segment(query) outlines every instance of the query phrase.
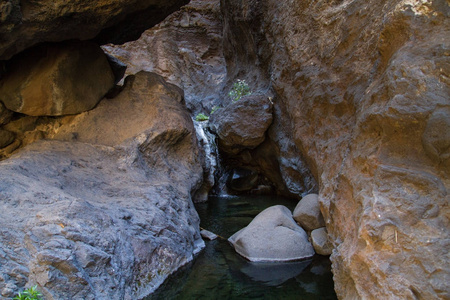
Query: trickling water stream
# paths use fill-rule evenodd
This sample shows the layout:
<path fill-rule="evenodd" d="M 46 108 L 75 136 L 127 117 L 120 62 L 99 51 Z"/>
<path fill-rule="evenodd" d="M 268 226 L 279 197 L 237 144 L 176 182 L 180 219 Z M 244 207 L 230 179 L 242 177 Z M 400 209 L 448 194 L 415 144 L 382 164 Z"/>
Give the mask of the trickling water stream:
<path fill-rule="evenodd" d="M 175 273 L 153 294 L 146 298 L 146 300 L 155 299 L 336 299 L 331 272 L 331 265 L 328 257 L 316 256 L 308 260 L 289 263 L 251 263 L 237 254 L 226 239 L 237 231 L 246 226 L 259 212 L 272 205 L 281 204 L 292 210 L 296 204 L 294 200 L 272 197 L 210 197 L 209 202 L 196 204 L 196 207 L 201 219 L 201 226 L 225 238 L 212 241 L 206 241 L 206 248 L 190 263 Z"/>

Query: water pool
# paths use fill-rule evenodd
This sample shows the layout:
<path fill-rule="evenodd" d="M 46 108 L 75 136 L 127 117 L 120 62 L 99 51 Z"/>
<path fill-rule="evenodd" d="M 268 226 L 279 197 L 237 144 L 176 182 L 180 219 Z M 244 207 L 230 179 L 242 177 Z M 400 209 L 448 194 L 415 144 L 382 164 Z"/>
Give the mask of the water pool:
<path fill-rule="evenodd" d="M 287 263 L 252 263 L 238 255 L 226 239 L 249 223 L 259 212 L 272 205 L 281 204 L 286 206 L 292 211 L 297 203 L 289 199 L 263 196 L 247 197 L 211 197 L 207 203 L 195 204 L 201 220 L 201 227 L 220 235 L 223 239 L 217 239 L 213 241 L 206 241 L 206 248 L 191 262 L 169 277 L 162 286 L 145 299 L 244 299 L 337 299 L 334 289 L 331 270 L 331 264 L 328 258 L 317 255 L 311 259 L 302 261 Z"/>

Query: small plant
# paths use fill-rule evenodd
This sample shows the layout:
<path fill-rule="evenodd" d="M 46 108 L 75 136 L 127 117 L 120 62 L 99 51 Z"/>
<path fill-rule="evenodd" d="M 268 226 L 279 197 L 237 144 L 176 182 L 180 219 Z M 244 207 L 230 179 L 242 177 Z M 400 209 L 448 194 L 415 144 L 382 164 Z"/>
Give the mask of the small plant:
<path fill-rule="evenodd" d="M 37 285 L 34 286 L 24 290 L 23 292 L 19 292 L 18 295 L 12 300 L 43 300 L 42 295 L 37 289 Z"/>
<path fill-rule="evenodd" d="M 231 90 L 230 89 L 229 95 L 235 103 L 236 100 L 237 101 L 246 95 L 250 95 L 252 93 L 247 83 L 243 80 L 238 79 L 237 82 L 234 83 Z"/>
<path fill-rule="evenodd" d="M 210 115 L 211 115 L 216 111 L 222 107 L 219 106 L 214 106 L 211 111 Z"/>
<path fill-rule="evenodd" d="M 200 113 L 196 116 L 195 120 L 198 121 L 205 121 L 209 120 L 209 117 L 206 115 L 202 113 Z"/>

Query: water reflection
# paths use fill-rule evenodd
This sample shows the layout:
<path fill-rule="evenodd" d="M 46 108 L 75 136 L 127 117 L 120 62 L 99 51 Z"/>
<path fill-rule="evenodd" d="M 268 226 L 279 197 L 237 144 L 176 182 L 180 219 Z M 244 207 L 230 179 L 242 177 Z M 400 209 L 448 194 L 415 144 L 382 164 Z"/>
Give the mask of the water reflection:
<path fill-rule="evenodd" d="M 279 204 L 285 205 L 292 210 L 296 204 L 288 199 L 276 199 L 268 197 L 234 198 L 226 198 L 212 197 L 209 202 L 196 205 L 201 219 L 201 226 L 223 237 L 213 241 L 206 241 L 206 247 L 195 259 L 172 276 L 153 294 L 145 299 L 281 299 L 336 299 L 333 287 L 330 262 L 327 257 L 316 256 L 309 260 L 293 262 L 273 263 L 250 262 L 237 254 L 226 239 L 237 231 L 246 226 L 259 212 L 272 205 Z"/>

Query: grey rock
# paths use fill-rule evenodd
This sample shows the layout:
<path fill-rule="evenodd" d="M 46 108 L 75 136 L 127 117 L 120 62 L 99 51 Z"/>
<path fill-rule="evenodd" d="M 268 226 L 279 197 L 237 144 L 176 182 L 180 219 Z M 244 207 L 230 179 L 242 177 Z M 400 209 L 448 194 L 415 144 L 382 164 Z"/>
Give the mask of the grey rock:
<path fill-rule="evenodd" d="M 219 237 L 215 234 L 207 230 L 203 229 L 200 232 L 201 236 L 206 239 L 210 240 L 214 240 L 218 238 Z"/>
<path fill-rule="evenodd" d="M 314 249 L 317 254 L 324 255 L 331 255 L 333 248 L 333 247 L 330 241 L 329 242 L 328 234 L 325 227 L 324 227 L 313 230 L 311 233 L 311 239 Z"/>
<path fill-rule="evenodd" d="M 321 212 L 318 198 L 318 194 L 309 194 L 302 198 L 297 205 L 294 210 L 293 214 L 293 218 L 306 230 L 310 231 L 325 226 L 325 223 Z"/>
<path fill-rule="evenodd" d="M 237 232 L 229 238 L 229 242 L 233 245 L 236 251 L 241 255 L 251 261 L 288 261 L 301 259 L 310 257 L 314 255 L 314 251 L 313 247 L 309 241 L 306 233 L 302 228 L 298 226 L 292 218 L 292 214 L 286 206 L 277 205 L 266 209 L 256 216 L 248 226 Z"/>
<path fill-rule="evenodd" d="M 46 299 L 135 299 L 144 297 L 158 287 L 169 275 L 191 259 L 204 243 L 199 234 L 199 220 L 190 196 L 198 186 L 202 173 L 201 165 L 197 159 L 198 149 L 192 122 L 182 100 L 182 91 L 165 83 L 158 75 L 142 73 L 129 82 L 121 95 L 98 106 L 92 111 L 64 121 L 61 130 L 68 135 L 61 134 L 61 140 L 43 140 L 30 144 L 8 159 L 0 162 L 0 211 L 6 212 L 0 219 L 0 290 L 2 294 L 10 296 L 26 285 L 37 285 Z M 120 124 L 121 113 L 127 115 L 129 129 L 113 128 L 112 124 Z M 79 141 L 71 139 L 73 132 L 79 132 Z M 146 115 L 146 122 L 140 122 Z"/>
<path fill-rule="evenodd" d="M 215 113 L 211 115 L 209 125 L 212 131 L 218 135 L 219 139 L 219 148 L 229 154 L 236 154 L 245 149 L 252 149 L 258 146 L 264 141 L 266 132 L 272 122 L 272 103 L 266 95 L 255 95 L 244 96 L 240 100 L 231 103 L 227 106 L 220 110 L 220 113 Z"/>

